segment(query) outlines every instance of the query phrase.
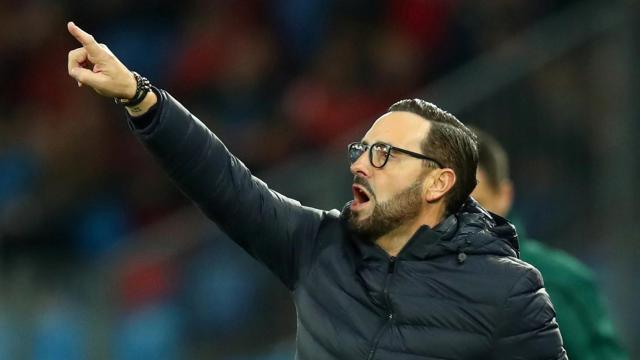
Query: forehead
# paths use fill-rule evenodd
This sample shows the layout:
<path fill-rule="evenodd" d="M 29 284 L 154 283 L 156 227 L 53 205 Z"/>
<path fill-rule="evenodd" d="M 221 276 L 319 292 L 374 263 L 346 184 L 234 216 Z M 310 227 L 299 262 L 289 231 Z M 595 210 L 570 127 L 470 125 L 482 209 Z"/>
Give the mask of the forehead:
<path fill-rule="evenodd" d="M 362 140 L 370 144 L 377 142 L 384 142 L 399 147 L 404 147 L 412 150 L 419 151 L 421 143 L 431 127 L 431 122 L 420 116 L 411 112 L 399 111 L 393 111 L 385 114 L 376 120 Z"/>

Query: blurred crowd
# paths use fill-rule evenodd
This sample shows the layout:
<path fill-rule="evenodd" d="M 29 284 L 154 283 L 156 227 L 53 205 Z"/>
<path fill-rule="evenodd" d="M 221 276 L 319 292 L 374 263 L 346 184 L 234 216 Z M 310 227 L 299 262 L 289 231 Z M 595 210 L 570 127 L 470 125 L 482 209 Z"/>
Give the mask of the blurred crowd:
<path fill-rule="evenodd" d="M 227 146 L 257 174 L 274 170 L 302 154 L 340 150 L 395 100 L 414 95 L 427 84 L 492 49 L 544 18 L 579 1 L 569 0 L 481 1 L 463 0 L 272 0 L 99 1 L 0 1 L 0 255 L 0 358 L 67 359 L 101 358 L 126 359 L 177 359 L 182 358 L 291 359 L 296 314 L 285 292 L 263 269 L 197 214 L 130 134 L 122 108 L 86 89 L 77 87 L 66 71 L 66 52 L 78 46 L 66 31 L 66 22 L 72 20 L 107 45 L 124 63 L 176 97 L 223 139 Z M 504 97 L 503 107 L 479 108 L 460 117 L 495 131 L 514 152 L 513 157 L 536 165 L 514 169 L 515 176 L 528 190 L 520 199 L 520 213 L 528 219 L 532 234 L 541 237 L 558 230 L 559 220 L 574 215 L 571 204 L 588 185 L 565 192 L 553 187 L 546 150 L 554 146 L 575 150 L 561 159 L 589 162 L 591 132 L 575 138 L 570 121 L 558 120 L 555 138 L 539 144 L 527 135 L 543 132 L 537 118 L 546 116 L 567 91 L 580 91 L 570 79 L 574 63 L 561 63 L 531 80 L 528 89 Z M 500 111 L 516 105 L 527 110 L 531 123 L 501 117 Z M 589 176 L 589 165 L 567 170 L 568 183 Z M 553 197 L 569 204 L 550 214 L 541 202 Z M 519 140 L 530 146 L 527 153 L 517 148 Z M 576 109 L 584 105 L 576 94 Z"/>

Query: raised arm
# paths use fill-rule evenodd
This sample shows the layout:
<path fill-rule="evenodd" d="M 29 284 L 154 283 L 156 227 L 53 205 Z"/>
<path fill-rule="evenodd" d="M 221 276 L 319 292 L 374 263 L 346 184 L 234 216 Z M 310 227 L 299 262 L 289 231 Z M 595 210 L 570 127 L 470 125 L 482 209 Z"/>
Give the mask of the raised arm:
<path fill-rule="evenodd" d="M 89 34 L 77 26 L 71 21 L 67 25 L 69 32 L 82 46 L 69 52 L 68 57 L 68 74 L 75 79 L 80 87 L 85 85 L 90 87 L 99 94 L 106 97 L 125 99 L 132 99 L 136 92 L 136 81 L 132 73 L 108 48 L 105 44 L 100 44 Z M 125 107 L 131 116 L 142 116 L 158 101 L 155 93 L 149 92 L 140 104 L 130 107 Z"/>
<path fill-rule="evenodd" d="M 244 165 L 228 151 L 222 142 L 201 122 L 164 90 L 156 90 L 148 93 L 142 102 L 134 107 L 125 107 L 132 117 L 140 116 L 151 117 L 150 122 L 141 128 L 132 127 L 139 138 L 182 191 L 193 201 L 233 239 L 253 256 L 270 268 L 289 288 L 293 289 L 301 273 L 310 264 L 316 248 L 316 235 L 325 213 L 306 207 L 269 189 L 266 184 L 254 177 Z M 93 37 L 70 22 L 69 31 L 83 46 L 69 52 L 69 73 L 81 85 L 89 86 L 102 96 L 131 99 L 136 91 L 136 81 L 131 72 L 103 45 L 97 43 Z M 85 68 L 89 64 L 93 69 Z"/>

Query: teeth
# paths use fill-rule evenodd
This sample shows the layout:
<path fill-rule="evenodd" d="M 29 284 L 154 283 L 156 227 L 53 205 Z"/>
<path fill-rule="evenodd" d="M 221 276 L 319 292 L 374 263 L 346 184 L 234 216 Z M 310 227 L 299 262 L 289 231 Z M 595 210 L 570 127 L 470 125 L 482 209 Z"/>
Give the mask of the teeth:
<path fill-rule="evenodd" d="M 365 202 L 369 200 L 369 198 L 367 194 L 360 188 L 356 188 L 356 189 L 360 202 Z"/>
<path fill-rule="evenodd" d="M 354 204 L 359 205 L 359 204 L 363 204 L 369 202 L 371 199 L 367 192 L 360 186 L 354 184 L 352 187 L 352 191 L 354 196 Z"/>

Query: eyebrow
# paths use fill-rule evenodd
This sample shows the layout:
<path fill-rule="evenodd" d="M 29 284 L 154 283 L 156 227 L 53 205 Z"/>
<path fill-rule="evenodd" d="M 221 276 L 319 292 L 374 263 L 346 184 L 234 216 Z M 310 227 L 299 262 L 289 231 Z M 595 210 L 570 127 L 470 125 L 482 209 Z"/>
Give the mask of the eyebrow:
<path fill-rule="evenodd" d="M 360 142 L 365 145 L 380 144 L 383 144 L 388 145 L 394 147 L 396 147 L 395 146 L 385 141 L 374 141 L 370 144 L 369 143 L 369 142 L 365 140 L 361 140 Z"/>

